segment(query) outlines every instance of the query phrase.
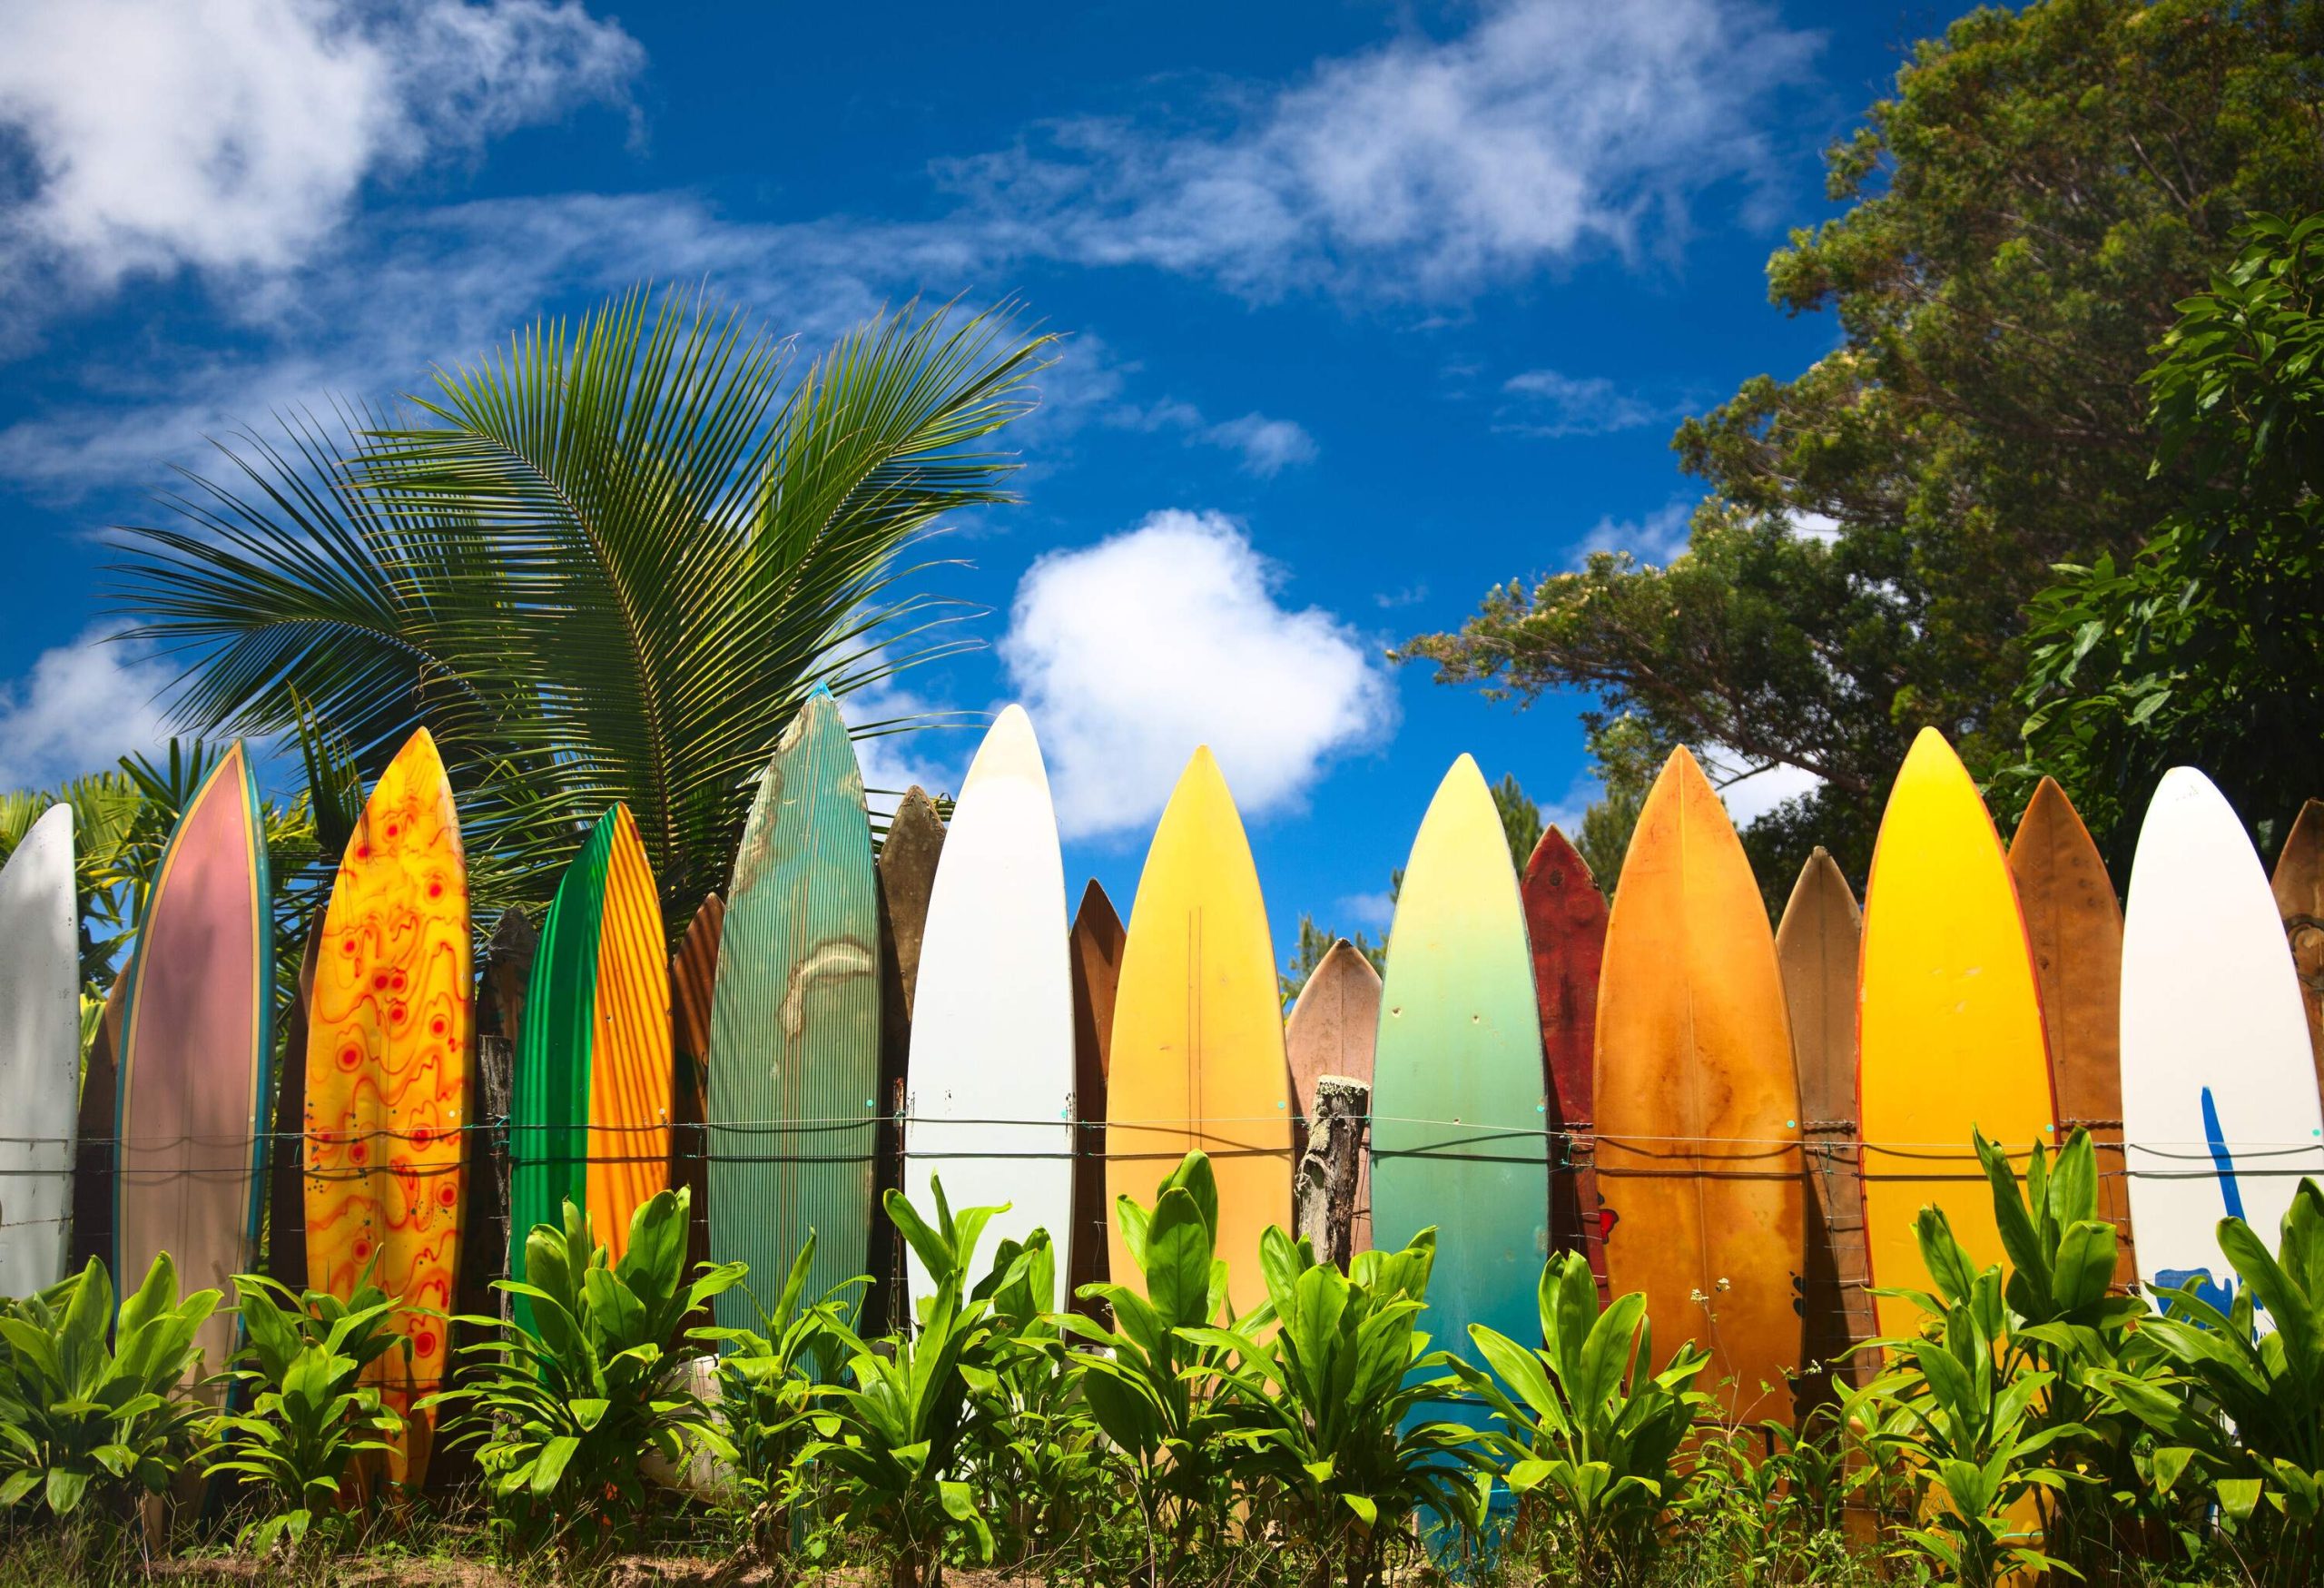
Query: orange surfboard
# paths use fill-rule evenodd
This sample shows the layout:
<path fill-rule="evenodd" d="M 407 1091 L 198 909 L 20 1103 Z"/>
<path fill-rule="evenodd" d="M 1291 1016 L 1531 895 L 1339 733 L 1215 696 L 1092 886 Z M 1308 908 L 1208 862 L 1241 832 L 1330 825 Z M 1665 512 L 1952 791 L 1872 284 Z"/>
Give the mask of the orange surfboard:
<path fill-rule="evenodd" d="M 637 1208 L 669 1186 L 675 1065 L 669 963 L 662 912 L 647 857 L 627 807 L 616 806 L 598 941 L 590 1086 L 586 1198 L 593 1230 L 616 1263 L 625 1252 L 630 1220 Z"/>
<path fill-rule="evenodd" d="M 1799 1110 L 1783 985 L 1764 905 L 1747 858 L 1717 793 L 1684 748 L 1674 752 L 1645 801 L 1623 865 L 1608 927 L 1599 994 L 1594 1095 L 1599 1192 L 1609 1213 L 1606 1266 L 1612 1292 L 1643 1291 L 1659 1355 L 1689 1338 L 1713 1354 L 1710 1374 L 1730 1422 L 1789 1416 L 1802 1336 L 1794 1284 L 1805 1268 L 1805 1205 Z"/>
<path fill-rule="evenodd" d="M 305 1217 L 308 1284 L 348 1298 L 365 1277 L 400 1304 L 392 1319 L 413 1346 L 408 1381 L 399 1355 L 382 1356 L 371 1368 L 388 1403 L 407 1416 L 410 1437 L 391 1465 L 404 1482 L 420 1481 L 433 1435 L 433 1411 L 413 1411 L 412 1401 L 444 1387 L 447 1324 L 458 1263 L 467 1161 L 471 1005 L 470 937 L 464 855 L 450 787 L 432 738 L 417 732 L 381 774 L 348 844 L 326 913 L 309 1005 L 305 1074 Z"/>
<path fill-rule="evenodd" d="M 1924 729 L 1898 774 L 1877 835 L 1867 890 L 1859 976 L 1858 1085 L 1869 1269 L 1875 1286 L 1931 1289 L 1914 1228 L 1921 1207 L 1937 1205 L 1977 1267 L 2003 1262 L 1991 1189 L 1971 1143 L 1975 1129 L 2021 1160 L 2035 1141 L 2054 1144 L 2054 1110 L 2035 970 L 2002 844 L 1972 778 L 1940 733 Z M 1910 1334 L 1920 1315 L 1910 1302 L 1876 1297 L 1876 1315 L 1884 1336 Z"/>
<path fill-rule="evenodd" d="M 2078 1126 L 2089 1128 L 2098 1160 L 2100 1212 L 2120 1230 L 2116 1282 L 2126 1287 L 2137 1279 L 2122 1142 L 2120 1026 L 2123 914 L 2100 852 L 2060 785 L 2045 775 L 2041 781 L 2014 837 L 2008 858 L 2036 969 L 2061 1142 Z"/>

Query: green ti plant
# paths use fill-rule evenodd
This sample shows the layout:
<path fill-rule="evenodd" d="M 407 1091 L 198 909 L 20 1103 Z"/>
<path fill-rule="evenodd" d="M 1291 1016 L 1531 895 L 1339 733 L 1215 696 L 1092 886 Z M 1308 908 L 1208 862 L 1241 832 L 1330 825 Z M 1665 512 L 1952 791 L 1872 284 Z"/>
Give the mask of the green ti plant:
<path fill-rule="evenodd" d="M 1435 1231 L 1425 1229 L 1401 1251 L 1360 1253 L 1345 1275 L 1278 1228 L 1262 1237 L 1260 1257 L 1275 1328 L 1187 1328 L 1182 1337 L 1231 1355 L 1234 1366 L 1220 1370 L 1236 1425 L 1234 1444 L 1248 1451 L 1243 1483 L 1255 1494 L 1253 1519 L 1292 1546 L 1311 1588 L 1373 1588 L 1385 1578 L 1395 1552 L 1417 1547 L 1416 1520 L 1423 1507 L 1442 1518 L 1467 1514 L 1478 1435 L 1462 1425 L 1422 1415 L 1427 1406 L 1458 1393 L 1459 1383 L 1419 1326 L 1435 1253 Z"/>
<path fill-rule="evenodd" d="M 1090 1544 L 1122 1510 L 1117 1454 L 1110 1450 L 1082 1400 L 1078 1378 L 1068 1371 L 1064 1326 L 1057 1316 L 1057 1256 L 1048 1232 L 1036 1228 L 1022 1241 L 1004 1240 L 970 1298 L 990 1306 L 994 1327 L 985 1360 L 963 1365 L 977 1410 L 971 1431 L 970 1461 L 980 1475 L 1008 1558 L 1018 1561 L 1077 1549 L 1085 1569 L 1092 1565 Z"/>
<path fill-rule="evenodd" d="M 964 1530 L 980 1559 L 991 1559 L 995 1540 L 968 1477 L 967 1449 L 975 1409 L 970 1369 L 986 1365 L 995 1328 L 990 1305 L 966 1295 L 966 1277 L 983 1227 L 1001 1208 L 950 1209 L 939 1183 L 931 1183 L 936 1220 L 931 1224 L 898 1189 L 886 1192 L 884 1208 L 928 1272 L 930 1292 L 914 1302 L 915 1327 L 875 1345 L 842 1322 L 831 1331 L 847 1364 L 842 1381 L 821 1391 L 828 1413 L 824 1435 L 803 1446 L 801 1456 L 833 1473 L 850 1521 L 886 1546 L 891 1588 L 931 1588 L 940 1581 L 947 1537 Z"/>
<path fill-rule="evenodd" d="M 1887 1365 L 1881 1375 L 1846 1399 L 1842 1412 L 1869 1443 L 1912 1476 L 1917 1490 L 1915 1524 L 1902 1529 L 1901 1553 L 1930 1562 L 1964 1588 L 1983 1588 L 2043 1571 L 2077 1572 L 2043 1549 L 2040 1517 L 2071 1486 L 2099 1482 L 2087 1472 L 2057 1466 L 2061 1454 L 2099 1438 L 2095 1429 L 2061 1415 L 2054 1399 L 2061 1375 L 2034 1352 L 2046 1339 L 2053 1353 L 2085 1348 L 2073 1331 L 2093 1329 L 2120 1310 L 2105 1295 L 2114 1265 L 2114 1230 L 2099 1219 L 2057 1223 L 2055 1210 L 2078 1206 L 2071 1169 L 2055 1196 L 2038 1148 L 2027 1175 L 2040 1222 L 2030 1217 L 2004 1159 L 1978 1137 L 1996 1192 L 2006 1247 L 2025 1261 L 2004 1282 L 2001 1266 L 1977 1268 L 1938 1207 L 1924 1207 L 1915 1224 L 1919 1249 L 1936 1290 L 1884 1289 L 1875 1294 L 1908 1298 L 1928 1320 L 1921 1334 L 1876 1339 Z M 2061 1159 L 2087 1166 L 2087 1141 Z M 2014 1303 L 2049 1323 L 2026 1323 Z"/>
<path fill-rule="evenodd" d="M 255 1390 L 248 1411 L 221 1415 L 213 1428 L 221 1442 L 207 1462 L 207 1471 L 239 1476 L 266 1509 L 240 1530 L 238 1544 L 258 1555 L 340 1540 L 357 1514 L 346 1507 L 354 1495 L 358 1463 L 388 1457 L 406 1425 L 363 1377 L 370 1365 L 399 1348 L 409 1363 L 410 1344 L 391 1327 L 392 1299 L 366 1281 L 346 1300 L 315 1290 L 298 1297 L 269 1277 L 244 1274 L 234 1277 L 248 1345 L 238 1359 L 249 1363 L 231 1375 Z"/>
<path fill-rule="evenodd" d="M 1713 1397 L 1693 1387 L 1710 1360 L 1708 1354 L 1682 1343 L 1658 1373 L 1643 1294 L 1628 1293 L 1600 1310 L 1596 1284 L 1584 1256 L 1567 1252 L 1551 1258 L 1539 1282 L 1538 1299 L 1543 1346 L 1533 1349 L 1481 1325 L 1469 1331 L 1490 1372 L 1455 1359 L 1454 1371 L 1494 1414 L 1490 1446 L 1508 1463 L 1503 1481 L 1520 1499 L 1512 1543 L 1549 1573 L 1635 1588 L 1649 1573 L 1663 1544 L 1666 1514 L 1676 1497 L 1674 1457 Z"/>
<path fill-rule="evenodd" d="M 1066 1326 L 1103 1349 L 1076 1356 L 1081 1394 L 1099 1426 L 1130 1464 L 1145 1544 L 1144 1571 L 1150 1585 L 1175 1580 L 1203 1545 L 1224 1534 L 1232 1518 L 1237 1414 L 1216 1392 L 1228 1373 L 1236 1347 L 1201 1332 L 1222 1322 L 1249 1334 L 1263 1330 L 1271 1319 L 1271 1302 L 1238 1321 L 1227 1302 L 1227 1265 L 1216 1255 L 1217 1188 L 1207 1157 L 1192 1151 L 1160 1184 L 1151 1210 L 1123 1196 L 1115 1209 L 1126 1248 L 1144 1283 L 1139 1289 L 1117 1282 L 1085 1285 L 1078 1294 L 1107 1304 L 1115 1326 L 1109 1330 L 1074 1314 Z"/>
<path fill-rule="evenodd" d="M 187 1377 L 197 1362 L 196 1333 L 220 1304 L 220 1292 L 207 1288 L 180 1298 L 172 1262 L 158 1256 L 140 1287 L 115 1308 L 112 1280 L 103 1264 L 93 1258 L 81 1274 L 34 1297 L 13 1302 L 0 1318 L 0 1509 L 31 1500 L 58 1519 L 75 1518 L 91 1504 L 126 1523 L 143 1496 L 161 1496 L 200 1452 L 211 1413 L 191 1396 Z"/>
<path fill-rule="evenodd" d="M 760 1329 L 708 1326 L 693 1331 L 693 1339 L 719 1347 L 716 1426 L 743 1504 L 750 1544 L 763 1563 L 775 1561 L 790 1542 L 793 1517 L 803 1495 L 808 1471 L 801 1454 L 832 1419 L 819 1410 L 818 1386 L 836 1374 L 841 1332 L 851 1309 L 842 1290 L 864 1282 L 859 1279 L 809 1304 L 805 1294 L 817 1244 L 810 1232 L 772 1308 L 759 1306 Z"/>
<path fill-rule="evenodd" d="M 2324 1194 L 2314 1180 L 2303 1180 L 2282 1220 L 2279 1249 L 2273 1255 L 2242 1219 L 2228 1218 L 2218 1226 L 2218 1244 L 2241 1281 L 2226 1312 L 2191 1285 L 2168 1297 L 2168 1315 L 2144 1321 L 2139 1335 L 2155 1354 L 2146 1371 L 2102 1373 L 2102 1389 L 2150 1432 L 2155 1443 L 2144 1460 L 2150 1482 L 2166 1492 L 2184 1484 L 2209 1501 L 2223 1542 L 2251 1583 L 2272 1585 L 2310 1582 L 2324 1548 Z M 2275 1326 L 2261 1335 L 2255 1301 Z"/>
<path fill-rule="evenodd" d="M 709 1415 L 703 1402 L 676 1383 L 682 1365 L 667 1346 L 708 1301 L 742 1280 L 743 1264 L 705 1265 L 690 1283 L 684 1276 L 690 1193 L 662 1191 L 635 1210 L 619 1263 L 594 1238 L 586 1215 L 568 1200 L 560 1227 L 537 1224 L 526 1238 L 526 1281 L 499 1281 L 499 1287 L 531 1302 L 530 1328 L 492 1318 L 463 1319 L 499 1336 L 466 1349 L 487 1355 L 490 1364 L 474 1385 L 430 1397 L 421 1405 L 458 1406 L 453 1444 L 474 1442 L 487 1490 L 507 1537 L 589 1549 L 612 1543 L 644 1513 L 648 1495 L 640 1461 L 651 1452 L 675 1468 L 707 1431 Z"/>
<path fill-rule="evenodd" d="M 1846 1504 L 1866 1475 L 1862 1468 L 1851 1471 L 1850 1448 L 1835 1404 L 1811 1406 L 1797 1428 L 1779 1420 L 1700 1431 L 1689 1474 L 1670 1509 L 1691 1554 L 1707 1564 L 1718 1581 L 1778 1586 L 1824 1583 L 1846 1573 L 1853 1556 L 1843 1522 Z"/>

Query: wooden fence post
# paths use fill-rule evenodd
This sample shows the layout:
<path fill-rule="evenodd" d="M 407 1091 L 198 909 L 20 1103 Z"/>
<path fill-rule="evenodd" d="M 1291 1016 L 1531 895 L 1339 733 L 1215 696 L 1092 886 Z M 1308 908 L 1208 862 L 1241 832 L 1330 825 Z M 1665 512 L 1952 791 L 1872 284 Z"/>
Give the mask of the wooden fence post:
<path fill-rule="evenodd" d="M 1313 1242 L 1318 1258 L 1344 1268 L 1350 1260 L 1356 1185 L 1370 1100 L 1368 1085 L 1346 1077 L 1323 1076 L 1317 1081 L 1307 1138 L 1295 1180 L 1295 1217 L 1298 1231 Z"/>

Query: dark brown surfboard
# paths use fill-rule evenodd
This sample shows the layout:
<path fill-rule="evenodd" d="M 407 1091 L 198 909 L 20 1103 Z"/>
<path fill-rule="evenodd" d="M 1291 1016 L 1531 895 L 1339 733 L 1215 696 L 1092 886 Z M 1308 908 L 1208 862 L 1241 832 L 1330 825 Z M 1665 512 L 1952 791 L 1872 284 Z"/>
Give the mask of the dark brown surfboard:
<path fill-rule="evenodd" d="M 1608 1287 L 1604 1233 L 1594 1162 L 1593 1073 L 1599 985 L 1610 909 L 1585 863 L 1558 827 L 1546 829 L 1527 863 L 1521 884 L 1542 1037 L 1544 1063 L 1554 1131 L 1550 1176 L 1550 1238 L 1556 1249 L 1586 1253 L 1604 1300 Z"/>
<path fill-rule="evenodd" d="M 2007 856 L 2038 978 L 2057 1110 L 2059 1145 L 2077 1125 L 2089 1128 L 2097 1154 L 2101 1213 L 2121 1231 L 2115 1282 L 2125 1287 L 2137 1278 L 2122 1146 L 2120 1023 L 2123 915 L 2099 850 L 2059 784 L 2044 776 L 2020 823 Z"/>
<path fill-rule="evenodd" d="M 284 1018 L 284 1045 L 278 1060 L 272 1151 L 270 1159 L 267 1274 L 295 1292 L 308 1287 L 304 1166 L 306 1089 L 305 1080 L 310 1011 L 323 931 L 320 914 L 309 931 L 301 955 L 295 994 Z"/>
<path fill-rule="evenodd" d="M 2299 975 L 2319 1085 L 2324 1091 L 2324 800 L 2310 799 L 2304 804 L 2279 855 L 2272 880 L 2274 896 L 2289 938 Z"/>
<path fill-rule="evenodd" d="M 117 1058 L 124 991 L 118 977 L 110 990 L 84 1067 L 76 1132 L 72 1228 L 69 1253 L 70 1272 L 79 1274 L 92 1257 L 111 1265 L 113 1252 L 113 1208 L 116 1154 Z"/>
<path fill-rule="evenodd" d="M 1803 1406 L 1833 1400 L 1829 1380 L 1834 1372 L 1851 1386 L 1868 1382 L 1874 1366 L 1868 1356 L 1843 1354 L 1875 1334 L 1872 1305 L 1865 1288 L 1867 1272 L 1856 1120 L 1856 984 L 1861 918 L 1856 902 L 1837 863 L 1820 846 L 1813 852 L 1794 886 L 1776 937 L 1792 1039 L 1809 1175 L 1807 1259 L 1801 1284 Z"/>
<path fill-rule="evenodd" d="M 877 1210 L 887 1189 L 901 1186 L 902 1121 L 911 1017 L 929 905 L 945 835 L 943 822 L 928 793 L 915 784 L 899 804 L 881 847 L 877 865 L 881 935 L 882 1021 L 880 1088 L 889 1117 L 881 1132 L 875 1169 L 872 1258 L 874 1284 L 866 1302 L 868 1317 L 886 1326 L 901 1322 L 902 1248 L 886 1217 Z"/>
<path fill-rule="evenodd" d="M 1126 933 L 1118 913 L 1099 883 L 1093 878 L 1088 884 L 1072 923 L 1068 940 L 1075 1034 L 1075 1113 L 1078 1124 L 1073 1198 L 1074 1235 L 1068 1257 L 1069 1290 L 1108 1279 L 1110 1215 L 1106 1200 L 1105 1127 L 1112 1023 Z"/>
<path fill-rule="evenodd" d="M 714 892 L 699 906 L 671 963 L 673 1050 L 677 1069 L 673 1093 L 670 1184 L 691 1191 L 688 1267 L 709 1259 L 709 1219 L 706 1149 L 707 1068 L 714 988 L 724 912 L 724 900 Z"/>

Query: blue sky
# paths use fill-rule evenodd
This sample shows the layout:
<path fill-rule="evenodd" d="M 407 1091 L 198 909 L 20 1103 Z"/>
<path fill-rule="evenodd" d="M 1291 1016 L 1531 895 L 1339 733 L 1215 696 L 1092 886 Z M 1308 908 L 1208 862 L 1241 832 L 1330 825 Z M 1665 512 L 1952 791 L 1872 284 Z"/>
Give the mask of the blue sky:
<path fill-rule="evenodd" d="M 1095 873 L 1127 912 L 1153 818 L 1194 744 L 1210 741 L 1243 802 L 1281 942 L 1303 909 L 1344 929 L 1385 925 L 1385 887 L 1444 768 L 1464 750 L 1570 821 L 1592 796 L 1571 700 L 1513 711 L 1380 660 L 1388 644 L 1459 621 L 1493 583 L 1567 567 L 1598 545 L 1668 557 L 1700 491 L 1674 469 L 1669 430 L 1754 373 L 1792 374 L 1834 345 L 1828 316 L 1789 320 L 1765 303 L 1764 259 L 1788 229 L 1826 216 L 1819 152 L 1887 88 L 1905 48 L 1965 6 L 1536 0 L 1467 5 L 603 5 L 531 0 L 7 0 L 0 74 L 0 525 L 15 565 L 0 593 L 0 784 L 54 781 L 160 738 L 165 665 L 109 645 L 95 590 L 106 525 L 154 518 L 149 497 L 218 435 L 284 408 L 416 390 L 433 363 L 475 358 L 535 314 L 572 311 L 639 280 L 698 281 L 812 348 L 886 302 L 1014 296 L 1069 340 L 1019 443 L 1026 503 L 961 525 L 932 590 L 978 603 L 980 651 L 906 675 L 898 705 L 981 710 L 1025 699 L 1049 754 L 1073 885 Z M 975 735 L 955 731 L 881 742 L 874 778 L 956 784 Z M 1760 776 L 1729 794 L 1747 815 L 1796 785 Z"/>

